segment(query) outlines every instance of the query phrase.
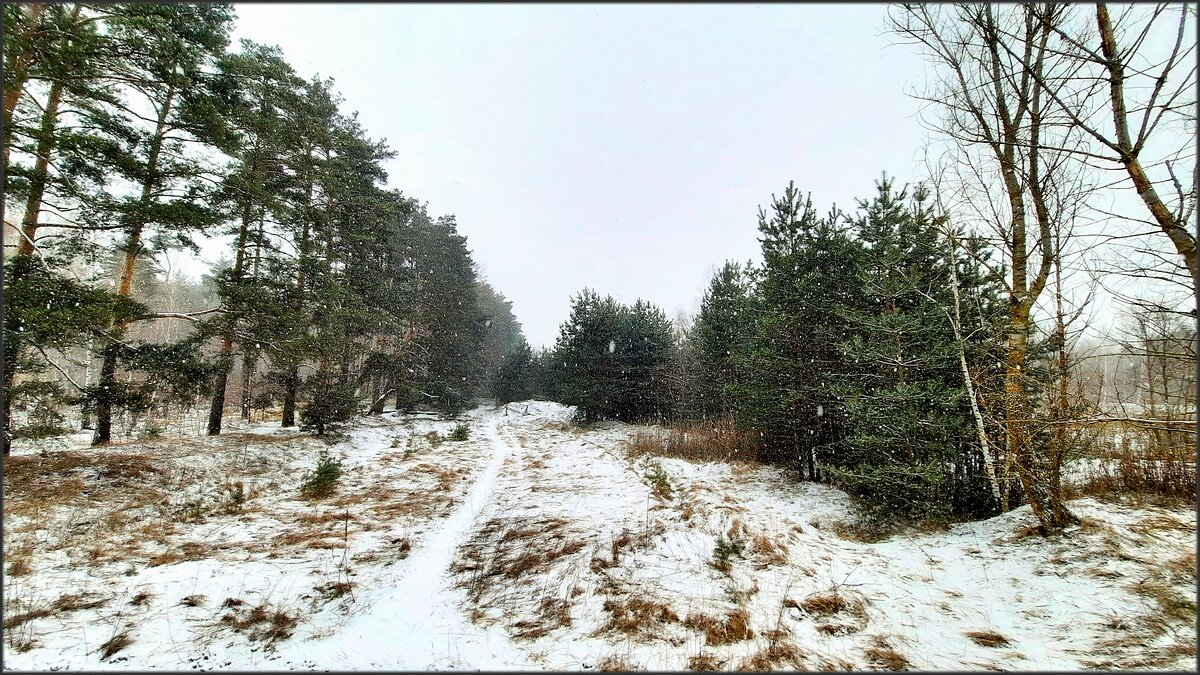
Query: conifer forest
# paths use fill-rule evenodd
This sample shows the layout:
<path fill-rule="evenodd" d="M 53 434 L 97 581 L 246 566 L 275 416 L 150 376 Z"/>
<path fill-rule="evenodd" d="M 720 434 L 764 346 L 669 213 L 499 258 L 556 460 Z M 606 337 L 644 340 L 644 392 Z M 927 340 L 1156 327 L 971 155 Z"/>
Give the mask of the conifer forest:
<path fill-rule="evenodd" d="M 12 670 L 1135 670 L 1196 670 L 1197 262 L 1197 13 L 1196 4 L 947 3 L 888 5 L 299 5 L 21 2 L 4 4 L 3 235 L 3 665 Z"/>

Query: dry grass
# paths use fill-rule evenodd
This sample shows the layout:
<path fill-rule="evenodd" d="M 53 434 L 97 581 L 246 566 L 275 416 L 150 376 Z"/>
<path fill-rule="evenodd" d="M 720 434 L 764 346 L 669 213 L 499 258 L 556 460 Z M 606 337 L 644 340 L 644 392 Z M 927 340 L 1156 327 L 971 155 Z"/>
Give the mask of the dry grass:
<path fill-rule="evenodd" d="M 272 540 L 272 547 L 276 549 L 287 547 L 296 547 L 313 550 L 325 550 L 346 547 L 346 542 L 342 532 L 327 530 L 315 529 L 288 532 L 275 536 Z"/>
<path fill-rule="evenodd" d="M 911 664 L 907 658 L 893 649 L 885 637 L 876 635 L 872 639 L 872 646 L 864 650 L 864 655 L 871 664 L 882 670 L 895 672 L 908 670 Z"/>
<path fill-rule="evenodd" d="M 656 634 L 662 625 L 679 623 L 679 616 L 664 603 L 642 597 L 621 599 L 609 599 L 604 602 L 603 609 L 609 613 L 609 619 L 595 634 L 599 635 L 611 631 L 626 635 L 652 639 L 660 636 Z"/>
<path fill-rule="evenodd" d="M 799 609 L 811 616 L 819 622 L 815 629 L 820 633 L 831 636 L 851 634 L 860 631 L 866 627 L 868 619 L 865 599 L 856 594 L 845 593 L 835 587 L 828 590 L 811 594 L 799 602 L 787 597 L 783 602 L 784 608 L 794 608 Z"/>
<path fill-rule="evenodd" d="M 56 613 L 51 607 L 47 606 L 33 609 L 23 612 L 15 613 L 5 617 L 2 628 L 6 631 L 10 631 L 30 621 L 51 616 Z"/>
<path fill-rule="evenodd" d="M 10 559 L 6 567 L 5 574 L 11 577 L 23 576 L 29 574 L 32 570 L 29 554 L 22 555 L 14 553 L 9 555 Z"/>
<path fill-rule="evenodd" d="M 992 648 L 1009 646 L 1010 642 L 1007 638 L 997 632 L 990 630 L 974 630 L 965 632 L 965 635 L 978 645 Z"/>
<path fill-rule="evenodd" d="M 1190 431 L 1175 432 L 1177 438 L 1172 442 L 1146 444 L 1150 449 L 1136 449 L 1132 446 L 1107 453 L 1100 461 L 1089 465 L 1081 484 L 1068 486 L 1066 496 L 1070 499 L 1085 496 L 1104 498 L 1120 497 L 1125 501 L 1156 503 L 1165 499 L 1166 503 L 1195 502 L 1197 485 L 1196 480 L 1195 431 L 1194 423 Z"/>
<path fill-rule="evenodd" d="M 381 520 L 391 520 L 401 517 L 420 519 L 431 517 L 442 511 L 448 511 L 455 502 L 454 498 L 444 493 L 426 488 L 418 488 L 402 494 L 397 500 L 393 491 L 378 491 L 377 496 L 379 501 L 370 507 L 370 512 Z M 333 505 L 341 507 L 364 501 L 363 497 L 354 497 L 347 501 L 343 500 L 335 501 Z"/>
<path fill-rule="evenodd" d="M 302 513 L 297 516 L 295 521 L 297 524 L 310 525 L 316 525 L 336 522 L 340 524 L 347 521 L 356 522 L 360 519 L 346 511 L 340 512 L 332 512 Z"/>
<path fill-rule="evenodd" d="M 160 462 L 144 454 L 103 451 L 83 452 L 67 451 L 5 458 L 3 465 L 4 514 L 6 519 L 18 515 L 29 516 L 49 507 L 114 502 L 127 503 L 129 508 L 162 500 L 165 495 L 163 489 L 166 476 Z"/>
<path fill-rule="evenodd" d="M 841 623 L 824 623 L 816 626 L 816 630 L 824 635 L 835 636 L 840 636 L 855 633 L 862 629 L 857 625 Z"/>
<path fill-rule="evenodd" d="M 172 549 L 152 557 L 148 560 L 147 565 L 151 567 L 203 559 L 209 557 L 213 551 L 210 546 L 197 542 L 185 542 L 176 549 Z"/>
<path fill-rule="evenodd" d="M 290 637 L 298 623 L 298 618 L 278 608 L 272 608 L 265 602 L 246 610 L 247 603 L 239 599 L 229 598 L 221 606 L 231 610 L 221 617 L 220 622 L 232 630 L 243 634 L 253 641 L 260 641 L 270 645 Z"/>
<path fill-rule="evenodd" d="M 520 620 L 512 625 L 514 637 L 520 639 L 536 639 L 548 634 L 554 629 L 571 626 L 573 622 L 570 614 L 571 606 L 568 600 L 548 597 L 543 599 L 539 605 L 539 613 L 536 620 Z"/>
<path fill-rule="evenodd" d="M 690 614 L 683 623 L 687 627 L 704 633 L 706 646 L 720 646 L 751 639 L 755 634 L 749 624 L 749 614 L 743 609 L 739 608 L 734 610 L 723 620 L 718 620 L 708 615 L 699 613 Z"/>
<path fill-rule="evenodd" d="M 761 569 L 774 565 L 785 565 L 788 561 L 788 547 L 782 543 L 777 543 L 763 535 L 757 535 L 752 539 L 750 549 L 755 567 Z"/>
<path fill-rule="evenodd" d="M 191 607 L 199 607 L 203 606 L 206 600 L 206 596 L 199 594 L 194 594 L 182 598 L 178 604 L 182 606 Z"/>
<path fill-rule="evenodd" d="M 347 595 L 353 596 L 353 582 L 345 581 L 333 581 L 323 584 L 319 584 L 313 588 L 319 595 L 321 599 L 327 602 L 341 598 Z"/>
<path fill-rule="evenodd" d="M 1182 582 L 1196 577 L 1197 569 L 1197 558 L 1195 552 L 1188 552 L 1177 558 L 1166 562 L 1162 564 L 1163 571 L 1167 573 L 1169 577 L 1178 582 Z"/>
<path fill-rule="evenodd" d="M 607 656 L 600 659 L 596 664 L 595 669 L 602 672 L 631 672 L 643 670 L 643 669 L 628 661 L 624 657 L 612 656 Z"/>
<path fill-rule="evenodd" d="M 688 660 L 687 669 L 690 671 L 704 672 L 713 671 L 720 671 L 727 661 L 708 654 L 701 653 L 692 657 Z"/>
<path fill-rule="evenodd" d="M 1130 591 L 1156 603 L 1158 611 L 1143 618 L 1152 635 L 1160 635 L 1173 625 L 1194 623 L 1196 616 L 1196 604 L 1194 596 L 1188 597 L 1178 591 L 1174 585 L 1155 574 L 1154 577 L 1128 586 Z"/>
<path fill-rule="evenodd" d="M 101 597 L 93 593 L 81 593 L 79 594 L 64 594 L 54 601 L 52 608 L 57 612 L 69 612 L 102 607 L 108 604 L 109 600 Z"/>
<path fill-rule="evenodd" d="M 132 606 L 145 606 L 153 596 L 153 594 L 147 591 L 141 591 L 133 596 L 129 603 Z"/>
<path fill-rule="evenodd" d="M 115 634 L 100 646 L 99 651 L 102 660 L 106 660 L 127 647 L 132 644 L 132 640 L 128 633 L 129 632 L 121 631 Z"/>
<path fill-rule="evenodd" d="M 750 672 L 772 671 L 778 665 L 790 666 L 786 670 L 805 670 L 804 653 L 792 643 L 784 641 L 773 641 L 769 647 L 759 651 L 740 662 L 737 667 L 737 671 Z"/>
<path fill-rule="evenodd" d="M 625 443 L 629 455 L 636 457 L 648 454 L 686 459 L 690 461 L 730 461 L 757 462 L 758 440 L 756 435 L 736 431 L 730 419 L 709 422 L 691 423 L 675 423 L 662 430 L 639 430 Z"/>
<path fill-rule="evenodd" d="M 815 616 L 825 616 L 839 613 L 849 608 L 851 604 L 840 594 L 835 590 L 816 593 L 805 598 L 798 606 L 808 613 Z"/>
<path fill-rule="evenodd" d="M 31 621 L 76 611 L 99 608 L 108 604 L 109 600 L 94 593 L 63 594 L 51 603 L 40 607 L 35 607 L 23 612 L 15 613 L 5 617 L 3 624 L 3 630 L 9 631 Z M 8 602 L 5 609 L 13 609 L 15 604 Z"/>

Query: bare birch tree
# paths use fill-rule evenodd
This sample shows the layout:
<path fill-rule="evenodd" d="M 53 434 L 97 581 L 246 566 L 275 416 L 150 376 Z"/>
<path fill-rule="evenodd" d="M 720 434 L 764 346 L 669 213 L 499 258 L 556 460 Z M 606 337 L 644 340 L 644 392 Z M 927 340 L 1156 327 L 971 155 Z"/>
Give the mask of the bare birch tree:
<path fill-rule="evenodd" d="M 948 141 L 947 152 L 952 164 L 955 218 L 974 222 L 989 232 L 1009 271 L 1004 285 L 1009 297 L 1004 396 L 1004 446 L 1027 499 L 1044 530 L 1054 530 L 1077 520 L 1065 506 L 1055 473 L 1059 468 L 1031 444 L 1032 414 L 1027 385 L 1031 315 L 1050 278 L 1054 266 L 1056 225 L 1071 212 L 1061 201 L 1079 181 L 1069 150 L 1080 146 L 1079 133 L 1064 114 L 1048 105 L 1054 96 L 1064 96 L 1078 63 L 1048 58 L 1050 42 L 1058 24 L 1065 21 L 1070 9 L 1061 5 L 997 5 L 976 3 L 952 5 L 905 5 L 891 12 L 891 28 L 897 36 L 920 47 L 940 75 L 931 89 L 918 95 L 938 112 L 932 128 Z"/>

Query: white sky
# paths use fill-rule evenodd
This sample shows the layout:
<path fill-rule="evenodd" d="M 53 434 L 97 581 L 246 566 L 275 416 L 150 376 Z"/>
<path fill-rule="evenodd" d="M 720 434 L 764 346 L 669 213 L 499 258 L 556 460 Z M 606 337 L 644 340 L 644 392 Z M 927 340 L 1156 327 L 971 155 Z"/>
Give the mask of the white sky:
<path fill-rule="evenodd" d="M 398 156 L 386 164 L 390 186 L 427 202 L 432 216 L 453 213 L 488 281 L 510 300 L 532 346 L 552 346 L 572 295 L 587 286 L 626 302 L 645 297 L 674 316 L 679 310 L 695 311 L 712 272 L 726 260 L 758 259 L 756 212 L 793 179 L 823 213 L 832 203 L 852 212 L 855 198 L 869 197 L 881 171 L 907 183 L 924 174 L 917 101 L 906 93 L 925 90 L 930 71 L 914 46 L 898 44 L 887 33 L 885 4 L 662 5 L 238 4 L 235 36 L 279 47 L 302 76 L 334 77 L 346 113 L 356 111 L 371 138 L 386 139 Z M 1107 331 L 1121 309 L 1102 288 L 1087 311 L 1090 331 Z M 1145 219 L 1144 208 L 1126 188 L 1105 193 L 1126 213 Z M 202 254 L 210 263 L 229 247 L 225 241 L 209 241 Z M 1087 296 L 1086 274 L 1071 273 L 1071 296 Z M 1085 224 L 1093 234 L 1118 232 L 1119 224 Z M 1148 243 L 1166 245 L 1150 226 Z M 1106 284 L 1127 285 L 1129 280 L 1107 276 Z M 183 262 L 190 273 L 204 266 Z M 1172 44 L 1156 36 L 1157 49 Z M 1095 247 L 1082 238 L 1080 251 Z"/>
<path fill-rule="evenodd" d="M 885 5 L 584 5 L 238 4 L 235 37 L 279 45 L 298 73 L 334 77 L 346 112 L 357 110 L 371 137 L 386 139 L 399 155 L 387 165 L 390 185 L 429 203 L 431 214 L 454 213 L 489 281 L 510 299 L 532 345 L 552 345 L 572 295 L 586 286 L 630 302 L 642 296 L 673 314 L 679 308 L 695 310 L 711 271 L 727 259 L 757 258 L 756 212 L 792 179 L 823 209 L 869 194 L 881 170 L 907 181 L 916 175 L 921 132 L 906 88 L 923 84 L 924 64 L 912 48 L 892 45 L 884 33 Z"/>

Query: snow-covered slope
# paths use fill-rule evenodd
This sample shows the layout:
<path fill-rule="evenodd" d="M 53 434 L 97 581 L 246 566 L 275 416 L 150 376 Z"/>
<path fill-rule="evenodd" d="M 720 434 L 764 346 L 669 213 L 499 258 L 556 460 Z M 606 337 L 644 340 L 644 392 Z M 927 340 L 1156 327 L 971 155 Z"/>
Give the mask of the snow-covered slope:
<path fill-rule="evenodd" d="M 159 440 L 92 451 L 27 454 L 5 464 L 5 667 L 16 669 L 567 669 L 964 669 L 1195 668 L 1195 512 L 1077 500 L 1070 505 L 1084 523 L 1054 538 L 1025 534 L 1033 519 L 1025 507 L 991 520 L 867 544 L 838 534 L 851 509 L 846 494 L 820 485 L 796 482 L 774 467 L 626 457 L 624 442 L 635 427 L 609 423 L 582 431 L 569 425 L 570 409 L 552 403 L 534 402 L 468 413 L 469 441 L 439 441 L 455 423 L 422 416 L 385 415 L 360 422 L 335 444 L 263 427 L 216 438 Z M 312 502 L 299 498 L 298 485 L 322 448 L 341 458 L 345 471 L 333 496 Z M 246 501 L 233 503 L 239 481 Z"/>

